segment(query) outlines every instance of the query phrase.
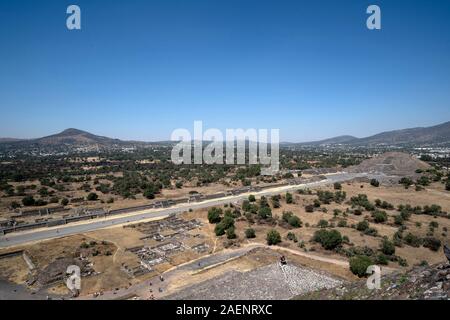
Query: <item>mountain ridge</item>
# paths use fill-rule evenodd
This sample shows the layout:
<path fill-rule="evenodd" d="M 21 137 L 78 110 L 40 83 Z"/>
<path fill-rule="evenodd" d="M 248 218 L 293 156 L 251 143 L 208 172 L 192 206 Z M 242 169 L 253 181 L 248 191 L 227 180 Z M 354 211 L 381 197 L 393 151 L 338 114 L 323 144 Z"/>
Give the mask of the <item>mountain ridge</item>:
<path fill-rule="evenodd" d="M 450 121 L 433 126 L 427 127 L 419 127 L 396 130 L 387 131 L 363 138 L 359 138 L 349 135 L 343 135 L 317 141 L 305 142 L 298 143 L 284 142 L 279 144 L 289 146 L 311 146 L 334 145 L 364 146 L 379 145 L 427 144 L 450 144 Z M 148 145 L 163 142 L 127 141 L 93 134 L 89 132 L 74 128 L 68 128 L 58 133 L 40 138 L 30 139 L 0 138 L 0 144 L 13 147 L 30 146 L 52 146 L 65 145 L 78 146 L 95 145 L 104 147 L 117 146 L 127 146 Z"/>
<path fill-rule="evenodd" d="M 316 141 L 298 143 L 295 145 L 304 146 L 337 145 L 337 144 L 354 145 L 364 145 L 368 146 L 373 145 L 391 145 L 414 144 L 435 144 L 450 143 L 450 121 L 448 121 L 440 124 L 428 127 L 419 127 L 387 131 L 366 137 L 358 138 L 351 136 L 340 136 L 332 138 Z"/>

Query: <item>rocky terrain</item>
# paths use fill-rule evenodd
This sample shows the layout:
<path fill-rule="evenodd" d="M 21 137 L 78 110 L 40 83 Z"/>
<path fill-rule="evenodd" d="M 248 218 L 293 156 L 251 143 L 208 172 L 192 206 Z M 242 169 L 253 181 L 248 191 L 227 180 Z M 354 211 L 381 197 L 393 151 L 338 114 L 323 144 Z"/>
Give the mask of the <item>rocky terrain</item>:
<path fill-rule="evenodd" d="M 418 266 L 405 273 L 401 272 L 397 272 L 384 276 L 381 281 L 381 289 L 377 290 L 369 290 L 366 285 L 366 279 L 355 283 L 342 285 L 332 289 L 321 290 L 297 296 L 295 299 L 306 300 L 378 300 L 382 299 L 393 300 L 448 300 L 450 297 L 450 263 L 442 263 L 431 266 Z"/>

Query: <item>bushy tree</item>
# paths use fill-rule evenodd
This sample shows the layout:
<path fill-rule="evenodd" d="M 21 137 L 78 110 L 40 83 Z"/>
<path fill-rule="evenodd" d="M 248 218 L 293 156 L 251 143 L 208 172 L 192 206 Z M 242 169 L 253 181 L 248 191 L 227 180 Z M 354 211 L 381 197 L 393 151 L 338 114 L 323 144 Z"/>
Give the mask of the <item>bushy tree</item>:
<path fill-rule="evenodd" d="M 380 211 L 378 210 L 373 212 L 372 217 L 373 217 L 375 222 L 378 223 L 382 223 L 387 221 L 387 213 L 384 211 Z"/>
<path fill-rule="evenodd" d="M 327 220 L 322 219 L 318 222 L 317 226 L 320 228 L 325 228 L 329 226 L 327 225 L 329 225 Z"/>
<path fill-rule="evenodd" d="M 423 246 L 433 251 L 437 251 L 439 250 L 441 246 L 441 242 L 439 239 L 432 237 L 425 237 L 423 240 Z"/>
<path fill-rule="evenodd" d="M 223 209 L 214 207 L 208 210 L 208 219 L 209 223 L 214 224 L 220 223 L 221 219 L 222 210 Z"/>
<path fill-rule="evenodd" d="M 421 243 L 422 243 L 420 238 L 416 236 L 411 233 L 409 233 L 404 237 L 404 241 L 409 245 L 413 247 L 420 247 Z"/>
<path fill-rule="evenodd" d="M 31 206 L 35 205 L 36 202 L 33 196 L 24 196 L 26 197 L 22 198 L 22 204 L 25 206 Z"/>
<path fill-rule="evenodd" d="M 342 237 L 339 231 L 335 230 L 327 230 L 324 229 L 316 231 L 313 237 L 313 241 L 320 243 L 324 249 L 328 250 L 332 250 L 336 248 L 342 244 Z"/>
<path fill-rule="evenodd" d="M 254 238 L 256 237 L 255 230 L 251 228 L 247 228 L 245 232 L 246 238 Z"/>
<path fill-rule="evenodd" d="M 302 222 L 300 218 L 296 216 L 291 216 L 288 220 L 289 225 L 295 228 L 299 228 L 302 227 Z"/>
<path fill-rule="evenodd" d="M 357 230 L 360 231 L 364 232 L 365 231 L 369 228 L 369 224 L 366 220 L 362 220 L 364 221 L 359 222 L 356 227 Z"/>
<path fill-rule="evenodd" d="M 367 276 L 367 269 L 371 264 L 372 266 L 373 262 L 371 258 L 367 256 L 363 255 L 359 255 L 357 256 L 351 257 L 349 262 L 350 264 L 350 268 L 351 272 L 359 277 L 363 277 Z"/>
<path fill-rule="evenodd" d="M 266 219 L 272 217 L 272 212 L 270 208 L 271 207 L 266 206 L 262 206 L 259 208 L 258 215 L 261 219 Z"/>
<path fill-rule="evenodd" d="M 281 242 L 281 236 L 279 232 L 274 229 L 273 229 L 268 232 L 266 238 L 268 246 L 269 245 L 275 245 Z"/>
<path fill-rule="evenodd" d="M 371 185 L 375 187 L 379 187 L 380 184 L 378 180 L 376 179 L 371 179 L 370 182 Z"/>
<path fill-rule="evenodd" d="M 256 199 L 254 195 L 249 195 L 248 200 L 250 202 L 255 202 L 256 200 Z"/>
<path fill-rule="evenodd" d="M 384 238 L 381 243 L 381 250 L 383 253 L 384 254 L 389 256 L 394 254 L 395 252 L 395 247 L 394 243 L 390 241 L 386 238 Z"/>
<path fill-rule="evenodd" d="M 89 201 L 94 201 L 98 200 L 98 195 L 95 193 L 92 192 L 88 194 L 87 199 Z"/>
<path fill-rule="evenodd" d="M 287 192 L 286 195 L 286 203 L 288 204 L 292 204 L 293 202 L 293 197 L 291 193 Z"/>
<path fill-rule="evenodd" d="M 234 226 L 229 228 L 226 231 L 227 240 L 228 239 L 233 239 L 237 238 L 237 236 L 235 232 L 235 228 Z"/>

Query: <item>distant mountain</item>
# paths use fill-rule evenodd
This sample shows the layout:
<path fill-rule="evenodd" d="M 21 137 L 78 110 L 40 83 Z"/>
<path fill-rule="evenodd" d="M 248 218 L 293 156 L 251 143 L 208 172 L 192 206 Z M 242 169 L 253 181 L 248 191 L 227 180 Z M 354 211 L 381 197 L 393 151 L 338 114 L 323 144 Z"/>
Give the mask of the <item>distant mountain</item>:
<path fill-rule="evenodd" d="M 400 144 L 431 144 L 450 143 L 450 121 L 442 124 L 430 127 L 422 127 L 391 131 L 385 132 L 357 140 L 357 144 L 391 144 L 395 145 Z"/>
<path fill-rule="evenodd" d="M 300 143 L 281 143 L 282 146 L 309 146 L 332 145 L 366 146 L 381 145 L 450 145 L 450 121 L 436 126 L 421 128 L 423 127 L 383 132 L 369 137 L 361 138 L 345 135 L 319 141 Z M 160 145 L 174 142 L 156 142 L 126 141 L 97 135 L 77 129 L 69 128 L 57 134 L 35 139 L 28 139 L 0 138 L 0 147 L 12 150 L 17 150 L 31 148 L 48 148 L 53 149 L 62 147 L 68 149 L 75 147 L 87 147 L 106 148 L 119 147 L 119 148 Z"/>
<path fill-rule="evenodd" d="M 335 145 L 339 144 L 368 146 L 375 145 L 427 145 L 450 144 L 450 121 L 435 126 L 427 127 L 421 127 L 384 132 L 371 136 L 363 138 L 357 138 L 350 136 L 341 136 L 319 141 L 300 143 L 296 145 L 303 146 Z"/>
<path fill-rule="evenodd" d="M 300 144 L 307 145 L 324 145 L 343 144 L 348 144 L 353 142 L 354 141 L 359 140 L 356 137 L 348 135 L 342 135 L 344 136 L 340 136 L 332 138 L 322 140 L 318 141 L 302 143 Z"/>
<path fill-rule="evenodd" d="M 71 145 L 92 145 L 94 144 L 103 146 L 107 146 L 116 144 L 124 144 L 124 142 L 118 139 L 114 139 L 102 136 L 95 135 L 88 132 L 72 128 L 69 128 L 57 134 L 52 135 L 36 139 L 29 141 L 37 144 L 52 145 L 66 144 Z"/>
<path fill-rule="evenodd" d="M 4 143 L 13 142 L 23 141 L 23 139 L 11 138 L 6 137 L 4 138 L 0 138 L 0 143 Z"/>
<path fill-rule="evenodd" d="M 69 128 L 59 133 L 41 138 L 21 140 L 19 139 L 6 138 L 0 139 L 0 144 L 3 148 L 12 149 L 20 149 L 35 148 L 46 149 L 82 147 L 113 148 L 111 147 L 129 147 L 149 145 L 152 143 L 136 141 L 125 141 L 102 136 L 95 135 L 91 133 L 77 129 Z"/>

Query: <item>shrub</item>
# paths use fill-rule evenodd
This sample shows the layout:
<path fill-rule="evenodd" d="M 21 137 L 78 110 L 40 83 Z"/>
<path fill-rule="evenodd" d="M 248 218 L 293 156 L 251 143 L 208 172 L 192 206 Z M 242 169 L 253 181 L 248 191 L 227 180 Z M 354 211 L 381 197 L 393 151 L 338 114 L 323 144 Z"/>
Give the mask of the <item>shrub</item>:
<path fill-rule="evenodd" d="M 363 231 L 363 232 L 367 230 L 369 228 L 369 224 L 366 220 L 362 220 L 364 221 L 359 222 L 356 227 L 357 230 L 359 231 Z"/>
<path fill-rule="evenodd" d="M 227 240 L 228 239 L 235 239 L 237 236 L 236 235 L 234 226 L 229 228 L 226 231 Z"/>
<path fill-rule="evenodd" d="M 373 218 L 376 223 L 382 223 L 387 221 L 387 216 L 386 212 L 377 210 L 372 215 Z"/>
<path fill-rule="evenodd" d="M 328 221 L 326 220 L 321 219 L 318 223 L 317 226 L 320 228 L 324 228 L 328 227 Z"/>
<path fill-rule="evenodd" d="M 306 205 L 308 206 L 305 206 L 305 211 L 309 213 L 315 212 L 314 211 L 314 206 L 310 205 Z"/>
<path fill-rule="evenodd" d="M 377 229 L 370 227 L 364 231 L 364 234 L 371 236 L 377 236 L 378 234 L 378 233 Z"/>
<path fill-rule="evenodd" d="M 347 225 L 347 221 L 345 220 L 340 220 L 338 223 L 338 227 L 346 227 Z"/>
<path fill-rule="evenodd" d="M 378 180 L 374 179 L 371 179 L 370 184 L 375 187 L 379 187 L 380 184 Z"/>
<path fill-rule="evenodd" d="M 394 243 L 390 241 L 386 238 L 384 238 L 381 244 L 381 249 L 382 253 L 389 256 L 394 254 L 395 252 L 395 247 Z"/>
<path fill-rule="evenodd" d="M 350 202 L 352 206 L 363 207 L 364 209 L 368 211 L 372 211 L 375 210 L 375 206 L 368 200 L 367 195 L 363 194 L 359 194 L 358 196 L 351 197 Z"/>
<path fill-rule="evenodd" d="M 262 206 L 259 208 L 258 215 L 261 219 L 266 219 L 272 217 L 272 212 L 270 208 L 271 207 L 266 206 Z"/>
<path fill-rule="evenodd" d="M 273 229 L 268 232 L 266 238 L 268 246 L 269 245 L 275 245 L 281 242 L 281 236 L 279 232 L 274 229 Z"/>
<path fill-rule="evenodd" d="M 287 235 L 287 239 L 291 241 L 298 242 L 298 240 L 295 234 L 291 232 L 290 231 Z"/>
<path fill-rule="evenodd" d="M 317 192 L 318 198 L 318 202 L 320 207 L 320 202 L 326 204 L 330 204 L 334 199 L 334 195 L 332 192 L 328 191 L 324 191 L 318 190 Z"/>
<path fill-rule="evenodd" d="M 88 194 L 87 199 L 89 201 L 94 201 L 98 200 L 98 195 L 95 193 L 92 192 Z"/>
<path fill-rule="evenodd" d="M 405 267 L 409 266 L 408 265 L 407 261 L 406 260 L 406 259 L 399 257 L 398 256 L 397 260 L 400 266 Z"/>
<path fill-rule="evenodd" d="M 409 245 L 413 247 L 419 247 L 421 244 L 421 240 L 420 238 L 416 236 L 411 233 L 409 233 L 404 237 L 404 241 Z"/>
<path fill-rule="evenodd" d="M 69 201 L 67 198 L 63 198 L 61 201 L 61 205 L 65 206 L 68 205 Z"/>
<path fill-rule="evenodd" d="M 288 204 L 292 204 L 293 202 L 293 197 L 291 193 L 287 192 L 286 195 L 286 203 Z"/>
<path fill-rule="evenodd" d="M 302 227 L 302 222 L 300 218 L 296 216 L 293 216 L 288 219 L 289 226 L 290 225 L 295 228 L 299 228 Z"/>
<path fill-rule="evenodd" d="M 367 275 L 366 271 L 369 266 L 373 264 L 372 260 L 370 257 L 362 255 L 357 255 L 359 256 L 352 257 L 349 262 L 350 264 L 350 268 L 351 272 L 359 277 L 363 277 Z"/>
<path fill-rule="evenodd" d="M 429 227 L 432 228 L 438 228 L 439 226 L 438 222 L 434 221 L 432 221 L 429 223 Z"/>
<path fill-rule="evenodd" d="M 84 243 L 81 243 L 80 248 L 86 249 L 90 247 L 89 246 L 86 242 L 82 242 Z"/>
<path fill-rule="evenodd" d="M 215 232 L 216 236 L 221 236 L 225 234 L 226 230 L 224 226 L 224 224 L 220 223 L 218 223 L 215 227 Z"/>
<path fill-rule="evenodd" d="M 289 219 L 293 216 L 293 213 L 290 211 L 283 211 L 282 216 L 282 220 L 287 223 L 288 223 Z"/>
<path fill-rule="evenodd" d="M 409 186 L 413 184 L 413 181 L 409 178 L 404 177 L 399 180 L 399 184 L 400 184 L 404 185 L 405 189 L 409 188 Z"/>
<path fill-rule="evenodd" d="M 10 205 L 10 206 L 12 209 L 16 209 L 20 207 L 21 206 L 18 202 L 14 201 L 12 201 Z"/>
<path fill-rule="evenodd" d="M 255 202 L 256 200 L 256 199 L 254 195 L 249 195 L 248 200 L 250 202 Z"/>
<path fill-rule="evenodd" d="M 441 242 L 439 239 L 432 237 L 427 237 L 423 239 L 423 246 L 433 251 L 437 251 L 439 250 L 441 246 Z"/>
<path fill-rule="evenodd" d="M 395 216 L 394 217 L 394 222 L 395 224 L 400 226 L 403 225 L 404 220 L 403 219 L 401 215 L 397 215 Z"/>
<path fill-rule="evenodd" d="M 388 265 L 388 258 L 387 256 L 383 254 L 379 254 L 376 259 L 376 263 L 382 265 Z"/>
<path fill-rule="evenodd" d="M 254 238 L 256 237 L 255 230 L 251 228 L 249 228 L 245 230 L 245 234 L 246 238 Z"/>
<path fill-rule="evenodd" d="M 222 209 L 214 207 L 208 210 L 208 217 L 209 223 L 214 224 L 216 224 L 220 222 L 221 220 Z"/>
<path fill-rule="evenodd" d="M 27 196 L 22 199 L 22 204 L 25 206 L 31 206 L 35 205 L 36 202 L 34 198 L 32 197 L 34 196 Z"/>
<path fill-rule="evenodd" d="M 320 243 L 324 249 L 328 250 L 332 250 L 341 245 L 342 243 L 342 237 L 339 231 L 335 230 L 330 230 L 330 231 L 323 229 L 324 230 L 319 230 L 314 233 L 313 240 L 316 242 Z"/>

